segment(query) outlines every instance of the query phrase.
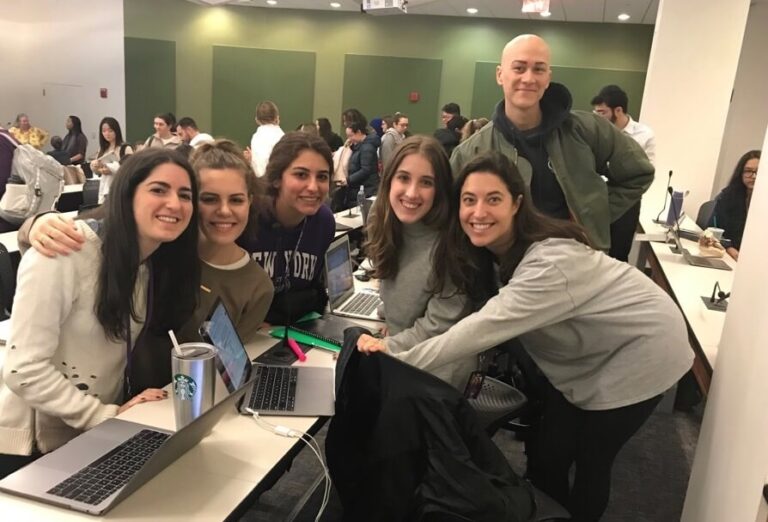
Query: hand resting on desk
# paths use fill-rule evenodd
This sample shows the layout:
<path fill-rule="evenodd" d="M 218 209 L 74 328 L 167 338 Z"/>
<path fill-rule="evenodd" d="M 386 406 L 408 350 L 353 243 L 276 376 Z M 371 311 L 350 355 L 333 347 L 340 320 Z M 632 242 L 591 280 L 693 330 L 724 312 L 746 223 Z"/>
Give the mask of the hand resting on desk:
<path fill-rule="evenodd" d="M 146 402 L 163 400 L 168 398 L 168 393 L 166 390 L 154 388 L 148 388 L 143 391 L 119 407 L 118 414 L 120 414 L 134 406 Z"/>

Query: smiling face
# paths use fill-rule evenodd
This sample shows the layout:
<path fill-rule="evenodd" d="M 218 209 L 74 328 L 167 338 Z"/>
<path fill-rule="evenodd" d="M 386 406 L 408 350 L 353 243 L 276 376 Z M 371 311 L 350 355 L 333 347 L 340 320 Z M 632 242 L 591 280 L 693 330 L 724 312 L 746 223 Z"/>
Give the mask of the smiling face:
<path fill-rule="evenodd" d="M 502 55 L 501 64 L 497 67 L 496 74 L 497 83 L 502 87 L 506 104 L 518 110 L 524 111 L 533 108 L 538 109 L 538 104 L 549 85 L 551 79 L 550 58 L 550 50 L 542 38 L 532 35 L 526 35 L 514 39 L 506 45 Z"/>
<path fill-rule="evenodd" d="M 19 119 L 19 128 L 24 131 L 28 131 L 31 127 L 30 121 L 28 117 L 25 115 L 26 116 L 21 116 Z"/>
<path fill-rule="evenodd" d="M 434 170 L 427 158 L 421 154 L 416 153 L 405 156 L 398 166 L 392 179 L 389 194 L 389 202 L 394 213 L 398 220 L 405 224 L 410 224 L 418 222 L 423 219 L 432 208 L 436 191 Z"/>
<path fill-rule="evenodd" d="M 485 247 L 498 257 L 504 254 L 514 244 L 514 220 L 519 208 L 519 201 L 514 198 L 500 177 L 494 174 L 482 172 L 477 172 L 468 175 L 461 189 L 459 216 L 461 227 L 473 245 L 479 247 Z"/>
<path fill-rule="evenodd" d="M 275 205 L 280 221 L 292 222 L 307 216 L 316 214 L 327 197 L 330 189 L 330 167 L 322 155 L 310 149 L 302 150 L 283 172 L 281 178 L 275 185 L 278 190 L 278 194 Z"/>
<path fill-rule="evenodd" d="M 144 260 L 163 243 L 175 240 L 187 227 L 193 212 L 191 183 L 187 171 L 174 163 L 164 163 L 154 168 L 147 178 L 137 186 L 133 199 L 133 211 L 136 224 L 141 256 Z"/>
<path fill-rule="evenodd" d="M 171 135 L 170 126 L 162 118 L 156 117 L 153 122 L 154 129 L 158 137 L 165 139 L 169 138 Z"/>
<path fill-rule="evenodd" d="M 207 241 L 222 246 L 232 244 L 243 232 L 248 222 L 250 204 L 252 200 L 248 193 L 248 189 L 243 173 L 232 168 L 218 169 L 204 168 L 199 171 L 200 186 L 199 205 L 199 225 L 201 233 Z"/>
<path fill-rule="evenodd" d="M 760 160 L 757 158 L 753 158 L 747 161 L 742 172 L 742 181 L 748 191 L 753 191 L 755 183 Z"/>

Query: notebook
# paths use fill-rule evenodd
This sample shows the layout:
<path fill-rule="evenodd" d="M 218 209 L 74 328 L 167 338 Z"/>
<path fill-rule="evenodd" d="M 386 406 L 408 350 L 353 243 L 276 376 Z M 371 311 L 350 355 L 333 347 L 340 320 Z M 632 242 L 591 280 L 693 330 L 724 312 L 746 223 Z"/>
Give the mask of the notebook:
<path fill-rule="evenodd" d="M 334 368 L 298 366 L 251 364 L 245 348 L 221 299 L 217 298 L 212 308 L 200 329 L 203 339 L 216 347 L 216 367 L 228 390 L 237 389 L 250 378 L 254 382 L 246 391 L 245 398 L 238 408 L 242 414 L 250 414 L 248 408 L 262 415 L 301 416 L 329 416 L 334 414 Z"/>
<path fill-rule="evenodd" d="M 0 481 L 0 491 L 95 515 L 103 515 L 188 451 L 208 434 L 252 384 L 248 382 L 176 433 L 114 418 L 100 424 Z"/>
<path fill-rule="evenodd" d="M 333 314 L 367 320 L 381 321 L 378 310 L 382 303 L 376 290 L 372 289 L 355 290 L 350 250 L 348 237 L 345 235 L 332 242 L 325 254 L 325 262 L 326 280 L 329 299 L 329 308 Z"/>

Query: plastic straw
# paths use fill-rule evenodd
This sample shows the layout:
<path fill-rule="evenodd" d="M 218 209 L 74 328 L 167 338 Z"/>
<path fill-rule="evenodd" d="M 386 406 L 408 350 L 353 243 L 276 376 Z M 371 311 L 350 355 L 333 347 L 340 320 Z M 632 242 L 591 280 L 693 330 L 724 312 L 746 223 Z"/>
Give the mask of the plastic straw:
<path fill-rule="evenodd" d="M 177 339 L 173 331 L 174 330 L 170 330 L 169 329 L 168 334 L 171 339 L 172 343 L 174 347 L 174 351 L 176 352 L 177 357 L 183 357 L 183 354 Z"/>

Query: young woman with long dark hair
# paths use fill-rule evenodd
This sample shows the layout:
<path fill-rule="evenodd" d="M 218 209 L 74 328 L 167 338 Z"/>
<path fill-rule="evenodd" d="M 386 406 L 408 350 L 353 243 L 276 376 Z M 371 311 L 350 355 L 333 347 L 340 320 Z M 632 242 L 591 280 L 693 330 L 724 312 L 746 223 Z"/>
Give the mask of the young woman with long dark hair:
<path fill-rule="evenodd" d="M 663 395 L 691 366 L 693 358 L 683 317 L 673 300 L 639 270 L 590 247 L 586 232 L 575 223 L 548 218 L 532 207 L 522 176 L 506 157 L 494 152 L 475 157 L 459 174 L 451 201 L 455 217 L 441 236 L 434 259 L 437 288 L 444 288 L 449 278 L 464 294 L 487 300 L 480 310 L 461 320 L 446 332 L 394 356 L 429 372 L 517 337 L 550 382 L 539 427 L 528 449 L 529 458 L 528 475 L 535 485 L 567 507 L 575 521 L 597 521 L 603 513 L 609 499 L 611 467 L 616 454 L 651 414 Z M 574 486 L 569 486 L 569 468 L 575 463 Z M 374 345 L 361 351 L 382 350 Z"/>
<path fill-rule="evenodd" d="M 190 165 L 170 151 L 152 150 L 131 156 L 117 173 L 106 210 L 107 216 L 101 224 L 80 221 L 72 225 L 86 238 L 79 251 L 52 259 L 32 250 L 26 253 L 19 266 L 18 282 L 0 386 L 0 473 L 7 474 L 44 453 L 54 450 L 82 432 L 140 402 L 165 398 L 162 389 L 136 390 L 133 378 L 145 369 L 134 361 L 134 348 L 141 344 L 144 331 L 162 332 L 180 327 L 195 309 L 199 284 L 199 267 L 195 260 L 197 245 L 197 185 Z M 43 246 L 48 238 L 35 240 Z"/>
<path fill-rule="evenodd" d="M 109 191 L 109 186 L 123 159 L 134 152 L 130 144 L 124 143 L 121 128 L 116 119 L 112 117 L 104 117 L 99 124 L 99 150 L 95 158 L 91 161 L 90 166 L 92 171 L 100 176 L 100 180 L 98 196 L 98 202 L 102 204 Z"/>
<path fill-rule="evenodd" d="M 67 135 L 63 139 L 63 148 L 70 156 L 71 163 L 77 165 L 84 162 L 88 143 L 87 137 L 82 131 L 82 124 L 80 118 L 71 114 L 66 121 L 66 127 L 68 131 Z"/>

